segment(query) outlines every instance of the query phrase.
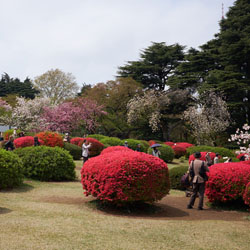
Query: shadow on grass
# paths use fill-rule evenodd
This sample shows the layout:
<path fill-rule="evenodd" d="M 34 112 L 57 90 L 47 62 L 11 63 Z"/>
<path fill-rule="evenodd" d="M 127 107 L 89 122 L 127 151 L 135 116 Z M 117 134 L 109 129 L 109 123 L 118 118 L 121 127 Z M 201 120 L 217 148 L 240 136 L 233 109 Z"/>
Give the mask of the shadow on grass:
<path fill-rule="evenodd" d="M 11 212 L 13 211 L 7 208 L 1 207 L 0 208 L 0 216 L 2 214 L 6 214 Z"/>
<path fill-rule="evenodd" d="M 233 201 L 229 201 L 224 203 L 220 202 L 210 203 L 208 201 L 207 206 L 208 206 L 213 209 L 215 209 L 219 211 L 231 211 L 244 212 L 248 212 L 249 208 L 250 207 L 245 204 L 244 204 L 243 200 L 237 200 Z"/>
<path fill-rule="evenodd" d="M 19 186 L 14 188 L 10 188 L 2 190 L 1 191 L 1 192 L 6 193 L 22 193 L 31 191 L 31 190 L 35 188 L 31 185 L 26 183 L 24 183 Z"/>
<path fill-rule="evenodd" d="M 140 202 L 137 202 L 129 204 L 123 206 L 119 206 L 109 203 L 102 203 L 101 201 L 97 200 L 94 200 L 87 202 L 87 206 L 93 209 L 97 209 L 97 210 L 111 215 L 126 216 L 130 217 L 157 218 L 164 218 L 162 217 L 168 218 L 181 217 L 188 216 L 188 213 L 178 208 L 163 204 L 152 204 Z"/>

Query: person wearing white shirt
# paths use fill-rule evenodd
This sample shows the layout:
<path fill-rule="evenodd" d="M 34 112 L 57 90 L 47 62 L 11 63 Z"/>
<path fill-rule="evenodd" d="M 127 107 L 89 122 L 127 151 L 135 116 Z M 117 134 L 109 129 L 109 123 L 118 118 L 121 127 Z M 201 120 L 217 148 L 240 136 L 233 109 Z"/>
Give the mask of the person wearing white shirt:
<path fill-rule="evenodd" d="M 92 144 L 87 142 L 87 140 L 84 140 L 82 146 L 82 151 L 83 163 L 84 163 L 88 160 L 89 152 L 89 148 L 90 148 Z"/>

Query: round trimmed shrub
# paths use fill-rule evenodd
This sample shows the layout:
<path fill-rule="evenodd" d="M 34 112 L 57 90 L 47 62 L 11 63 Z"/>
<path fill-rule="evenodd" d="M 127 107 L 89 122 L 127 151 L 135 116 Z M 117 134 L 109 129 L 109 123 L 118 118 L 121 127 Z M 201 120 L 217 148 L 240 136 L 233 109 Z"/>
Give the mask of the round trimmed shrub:
<path fill-rule="evenodd" d="M 174 151 L 170 146 L 163 144 L 158 149 L 160 152 L 161 153 L 160 156 L 161 159 L 166 162 L 172 162 L 174 158 Z M 149 147 L 148 150 L 148 154 L 151 154 L 152 156 L 152 150 L 153 152 L 152 148 Z"/>
<path fill-rule="evenodd" d="M 75 161 L 76 160 L 80 160 L 82 156 L 82 151 L 81 147 L 78 146 L 67 142 L 65 142 L 64 145 L 64 149 L 68 151 Z"/>
<path fill-rule="evenodd" d="M 126 147 L 122 146 L 112 146 L 105 148 L 101 153 L 101 155 L 108 153 L 113 153 L 117 151 L 130 151 L 134 152 L 132 150 Z"/>
<path fill-rule="evenodd" d="M 164 144 L 170 146 L 174 146 L 176 144 L 173 142 L 167 141 L 169 142 L 164 142 Z"/>
<path fill-rule="evenodd" d="M 78 146 L 80 142 L 83 142 L 84 138 L 80 137 L 75 137 L 71 139 L 70 142 L 70 143 Z"/>
<path fill-rule="evenodd" d="M 115 137 L 106 137 L 108 138 L 101 139 L 100 142 L 105 145 L 108 146 L 119 146 L 123 145 L 121 140 L 119 138 Z"/>
<path fill-rule="evenodd" d="M 186 149 L 187 151 L 187 157 L 188 157 L 194 153 L 197 152 L 210 152 L 217 153 L 222 157 L 228 157 L 232 158 L 235 157 L 235 154 L 230 150 L 226 148 L 220 147 L 204 146 L 194 146 Z"/>
<path fill-rule="evenodd" d="M 156 141 L 154 140 L 149 140 L 148 142 L 151 147 L 153 144 L 156 144 Z"/>
<path fill-rule="evenodd" d="M 176 159 L 177 157 L 177 159 L 183 156 L 185 156 L 186 152 L 186 149 L 185 148 L 178 145 L 173 145 L 175 146 L 172 146 L 173 151 L 174 149 L 174 155 Z"/>
<path fill-rule="evenodd" d="M 69 152 L 59 147 L 54 147 L 41 146 L 37 147 L 28 147 L 16 149 L 14 152 L 19 155 L 23 162 L 24 166 L 24 175 L 27 177 L 43 181 L 57 181 L 70 180 L 74 180 L 76 176 L 75 173 L 75 165 L 72 157 Z"/>
<path fill-rule="evenodd" d="M 23 180 L 23 164 L 21 160 L 17 155 L 12 152 L 4 150 L 5 149 L 0 149 L 0 189 L 11 188 L 19 185 L 22 184 Z"/>
<path fill-rule="evenodd" d="M 87 136 L 90 138 L 93 138 L 99 141 L 102 139 L 104 139 L 108 137 L 100 134 L 91 134 Z"/>
<path fill-rule="evenodd" d="M 129 148 L 135 150 L 136 150 L 138 144 L 142 145 L 141 146 L 142 153 L 143 152 L 145 152 L 146 154 L 147 150 L 147 148 L 143 145 L 145 144 L 142 144 L 140 140 L 130 139 L 124 139 L 123 141 L 122 139 L 122 144 L 123 146 L 126 140 L 128 143 Z"/>
<path fill-rule="evenodd" d="M 205 161 L 206 161 L 206 156 L 207 152 L 199 152 L 201 153 L 201 157 L 200 160 Z M 210 153 L 209 154 L 209 155 L 212 161 L 213 161 L 216 155 L 216 154 L 212 152 Z M 194 154 L 193 154 L 189 156 L 189 165 L 190 163 L 190 162 L 195 160 Z"/>
<path fill-rule="evenodd" d="M 45 146 L 54 147 L 58 146 L 59 147 L 63 147 L 64 143 L 63 142 L 63 137 L 59 134 L 55 132 L 51 132 L 47 131 L 45 132 L 41 132 L 35 135 L 43 142 L 43 143 Z"/>
<path fill-rule="evenodd" d="M 14 142 L 15 148 L 19 148 L 34 146 L 34 137 L 30 136 L 23 136 L 25 137 L 20 137 L 15 139 Z M 43 145 L 43 141 L 40 139 L 37 140 L 39 141 L 41 145 Z"/>
<path fill-rule="evenodd" d="M 250 206 L 250 181 L 246 186 L 245 191 L 244 189 L 243 199 L 245 204 L 249 206 Z"/>
<path fill-rule="evenodd" d="M 250 165 L 243 162 L 238 162 L 236 163 L 219 163 L 211 166 L 208 175 L 209 177 L 206 183 L 206 190 L 205 192 L 210 202 L 225 202 L 240 199 L 242 199 L 243 194 L 245 187 L 250 181 Z"/>
<path fill-rule="evenodd" d="M 170 188 L 168 168 L 166 163 L 160 159 L 147 154 L 134 151 L 116 151 L 116 152 L 104 154 L 90 159 L 86 162 L 81 170 L 81 182 L 86 196 L 91 195 L 102 201 L 121 205 L 121 204 L 139 201 L 148 202 L 153 202 L 161 199 L 169 193 Z"/>
<path fill-rule="evenodd" d="M 141 145 L 145 145 L 144 146 L 146 149 L 146 153 L 149 147 L 149 143 L 145 140 L 139 140 Z"/>
<path fill-rule="evenodd" d="M 177 167 L 174 167 L 169 170 L 169 175 L 170 179 L 171 189 L 175 189 L 184 190 L 184 188 L 181 184 L 181 177 L 187 172 L 188 168 L 188 166 L 181 166 Z"/>
<path fill-rule="evenodd" d="M 190 147 L 193 147 L 195 145 L 185 142 L 177 142 L 176 145 L 186 149 Z"/>
<path fill-rule="evenodd" d="M 100 142 L 97 140 L 93 138 L 89 138 L 89 137 L 87 138 L 83 138 L 83 140 L 79 141 L 78 146 L 81 147 L 82 147 L 83 141 L 86 140 L 90 143 L 92 144 L 90 148 L 89 149 L 89 156 L 91 157 L 96 156 L 100 154 L 104 147 L 104 145 Z"/>

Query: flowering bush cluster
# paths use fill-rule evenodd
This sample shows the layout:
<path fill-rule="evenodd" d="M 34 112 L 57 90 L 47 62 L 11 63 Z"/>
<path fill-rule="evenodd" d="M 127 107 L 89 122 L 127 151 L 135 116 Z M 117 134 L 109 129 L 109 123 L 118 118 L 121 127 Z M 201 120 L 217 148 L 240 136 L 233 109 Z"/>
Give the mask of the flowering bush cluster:
<path fill-rule="evenodd" d="M 248 131 L 250 130 L 250 126 L 248 124 L 244 124 L 242 128 L 242 130 L 239 129 L 239 127 L 236 131 L 236 133 L 231 135 L 231 139 L 227 140 L 231 142 L 236 141 L 238 145 L 245 144 L 249 141 L 250 141 L 250 135 Z"/>
<path fill-rule="evenodd" d="M 70 141 L 70 143 L 78 146 L 80 142 L 83 142 L 84 138 L 80 137 L 74 137 L 76 138 L 72 138 Z"/>
<path fill-rule="evenodd" d="M 185 142 L 177 142 L 176 145 L 178 146 L 186 149 L 193 146 L 195 145 Z"/>
<path fill-rule="evenodd" d="M 157 143 L 155 142 L 157 141 L 152 140 L 148 141 L 149 145 L 152 146 L 152 145 Z"/>
<path fill-rule="evenodd" d="M 26 136 L 24 137 L 20 137 L 15 139 L 14 142 L 15 148 L 20 148 L 32 146 L 34 145 L 34 137 L 30 136 Z M 42 140 L 40 139 L 37 140 L 41 143 L 39 144 L 42 145 L 44 144 Z"/>
<path fill-rule="evenodd" d="M 234 200 L 236 200 L 243 197 L 243 193 L 246 185 L 250 182 L 250 165 L 244 162 L 238 162 L 236 163 L 222 163 L 216 164 L 210 167 L 209 178 L 206 184 L 206 194 L 210 202 L 214 202 L 218 201 L 223 202 Z"/>
<path fill-rule="evenodd" d="M 201 157 L 200 160 L 205 161 L 206 161 L 206 156 L 207 152 L 199 152 L 201 153 Z M 209 155 L 212 161 L 213 161 L 216 155 L 214 152 L 210 152 Z M 193 154 L 189 156 L 189 163 L 194 160 L 195 160 L 195 158 Z"/>
<path fill-rule="evenodd" d="M 82 138 L 82 140 L 79 140 L 78 145 L 80 147 L 82 147 L 83 142 L 85 139 L 90 143 L 92 144 L 90 148 L 89 149 L 89 156 L 94 157 L 92 156 L 96 156 L 100 154 L 104 147 L 104 145 L 100 142 L 97 140 L 93 138 L 87 137 L 89 138 Z"/>
<path fill-rule="evenodd" d="M 173 145 L 172 148 L 174 150 L 174 154 L 176 158 L 180 158 L 180 157 L 185 155 L 186 153 L 186 149 L 183 147 L 177 145 Z"/>
<path fill-rule="evenodd" d="M 40 139 L 42 141 L 45 146 L 53 147 L 57 146 L 59 147 L 63 147 L 63 145 L 64 145 L 62 136 L 57 133 L 53 132 L 49 132 L 48 131 L 44 132 L 41 132 L 35 135 L 39 138 L 37 139 Z"/>
<path fill-rule="evenodd" d="M 249 207 L 250 205 L 250 182 L 249 182 L 246 187 L 243 195 L 243 199 L 246 205 L 247 204 Z"/>
<path fill-rule="evenodd" d="M 128 151 L 132 152 L 130 151 L 134 152 L 132 150 L 126 147 L 122 146 L 112 146 L 108 147 L 101 152 L 101 155 L 108 153 L 112 153 L 118 151 Z"/>
<path fill-rule="evenodd" d="M 173 142 L 167 141 L 169 142 L 165 142 L 163 143 L 169 146 L 174 146 L 175 143 Z"/>
<path fill-rule="evenodd" d="M 102 201 L 111 202 L 116 204 L 120 204 L 138 201 L 151 202 L 159 200 L 169 193 L 170 185 L 168 169 L 167 164 L 159 158 L 143 153 L 128 150 L 126 151 L 117 151 L 110 153 L 101 154 L 100 156 L 92 158 L 85 163 L 81 171 L 81 182 L 86 196 L 91 195 Z"/>

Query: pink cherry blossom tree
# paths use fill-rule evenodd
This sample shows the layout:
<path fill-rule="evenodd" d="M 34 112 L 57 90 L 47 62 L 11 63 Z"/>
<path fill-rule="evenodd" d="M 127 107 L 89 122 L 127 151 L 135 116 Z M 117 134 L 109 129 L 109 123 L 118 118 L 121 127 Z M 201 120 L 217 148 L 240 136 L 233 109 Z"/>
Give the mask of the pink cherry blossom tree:
<path fill-rule="evenodd" d="M 94 101 L 83 98 L 79 98 L 75 101 L 70 101 L 62 103 L 56 106 L 50 107 L 45 108 L 42 117 L 42 123 L 39 130 L 44 130 L 57 131 L 63 133 L 67 132 L 71 132 L 81 126 L 85 127 L 88 131 L 94 131 L 98 125 L 97 119 L 102 115 L 107 113 L 103 111 L 103 107 L 99 105 Z"/>

